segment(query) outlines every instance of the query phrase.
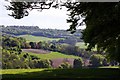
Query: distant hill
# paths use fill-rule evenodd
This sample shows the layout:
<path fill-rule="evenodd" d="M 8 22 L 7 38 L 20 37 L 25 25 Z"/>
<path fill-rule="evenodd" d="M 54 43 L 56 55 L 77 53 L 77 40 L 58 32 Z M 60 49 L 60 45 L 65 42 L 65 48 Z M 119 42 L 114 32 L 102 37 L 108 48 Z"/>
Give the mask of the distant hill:
<path fill-rule="evenodd" d="M 72 36 L 73 37 L 81 37 L 81 30 L 77 30 L 74 34 L 72 34 L 69 32 L 65 30 L 51 29 L 41 29 L 37 26 L 5 26 L 7 27 L 2 26 L 2 32 L 3 34 L 7 34 L 16 36 L 29 34 L 30 35 L 37 36 L 41 36 L 51 38 L 67 38 Z"/>

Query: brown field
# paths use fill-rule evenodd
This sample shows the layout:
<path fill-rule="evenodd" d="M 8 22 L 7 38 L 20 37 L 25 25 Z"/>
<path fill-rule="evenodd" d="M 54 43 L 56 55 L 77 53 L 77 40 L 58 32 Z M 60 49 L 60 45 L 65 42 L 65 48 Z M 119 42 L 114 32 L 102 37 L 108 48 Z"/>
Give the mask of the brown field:
<path fill-rule="evenodd" d="M 70 59 L 66 58 L 58 58 L 56 59 L 52 59 L 52 66 L 55 68 L 60 67 L 58 66 L 62 63 L 67 62 L 72 66 L 73 66 L 73 63 L 74 59 L 70 58 L 72 59 L 68 58 Z"/>
<path fill-rule="evenodd" d="M 45 54 L 50 53 L 50 51 L 39 49 L 22 49 L 23 52 L 29 52 L 39 54 Z"/>

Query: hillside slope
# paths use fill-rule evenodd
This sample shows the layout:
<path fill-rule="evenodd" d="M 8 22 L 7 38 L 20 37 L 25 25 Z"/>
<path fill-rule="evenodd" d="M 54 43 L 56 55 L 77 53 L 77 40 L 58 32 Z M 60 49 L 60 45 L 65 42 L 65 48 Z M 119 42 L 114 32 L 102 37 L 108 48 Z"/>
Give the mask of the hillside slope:
<path fill-rule="evenodd" d="M 57 41 L 61 39 L 64 39 L 62 38 L 50 38 L 39 36 L 27 35 L 21 35 L 17 37 L 23 37 L 24 38 L 29 42 L 36 42 L 43 41 L 41 42 L 46 41 L 44 42 L 56 40 Z"/>

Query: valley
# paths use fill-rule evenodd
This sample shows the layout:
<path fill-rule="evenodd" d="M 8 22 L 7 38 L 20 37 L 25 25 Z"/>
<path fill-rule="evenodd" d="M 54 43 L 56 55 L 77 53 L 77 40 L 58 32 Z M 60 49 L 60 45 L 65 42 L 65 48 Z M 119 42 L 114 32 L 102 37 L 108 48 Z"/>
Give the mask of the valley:
<path fill-rule="evenodd" d="M 2 73 L 4 78 L 10 78 L 8 77 L 17 78 L 15 77 L 20 78 L 23 74 L 27 76 L 25 78 L 31 77 L 40 78 L 50 77 L 53 78 L 59 77 L 58 76 L 67 78 L 71 76 L 71 77 L 78 78 L 90 78 L 88 77 L 95 78 L 99 78 L 101 77 L 106 78 L 111 76 L 112 74 L 114 77 L 118 77 L 118 72 L 113 72 L 119 70 L 118 65 L 119 65 L 117 62 L 113 61 L 109 61 L 106 57 L 105 53 L 103 52 L 97 52 L 97 48 L 95 45 L 95 48 L 90 51 L 86 51 L 87 47 L 81 38 L 82 36 L 80 32 L 78 32 L 82 30 L 78 30 L 75 34 L 72 34 L 64 30 L 50 29 L 41 29 L 35 26 L 8 26 L 2 28 L 3 32 L 2 37 L 2 42 L 3 42 L 1 47 L 2 53 L 2 66 L 3 68 Z M 99 73 L 103 73 L 107 69 L 111 70 L 110 71 L 106 71 L 107 74 L 99 75 L 97 74 Z M 93 74 L 92 70 L 96 70 Z M 114 67 L 114 70 L 110 69 Z M 110 75 L 106 75 L 109 73 L 111 73 Z M 84 75 L 82 74 L 84 71 Z"/>

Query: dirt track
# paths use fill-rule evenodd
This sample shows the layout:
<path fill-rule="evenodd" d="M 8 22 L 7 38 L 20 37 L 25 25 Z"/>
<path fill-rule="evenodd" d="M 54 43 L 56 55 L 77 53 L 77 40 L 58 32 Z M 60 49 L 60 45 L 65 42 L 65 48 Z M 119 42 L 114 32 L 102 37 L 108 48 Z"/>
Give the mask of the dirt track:
<path fill-rule="evenodd" d="M 23 52 L 30 52 L 38 54 L 45 54 L 50 53 L 50 51 L 39 49 L 22 49 Z"/>

